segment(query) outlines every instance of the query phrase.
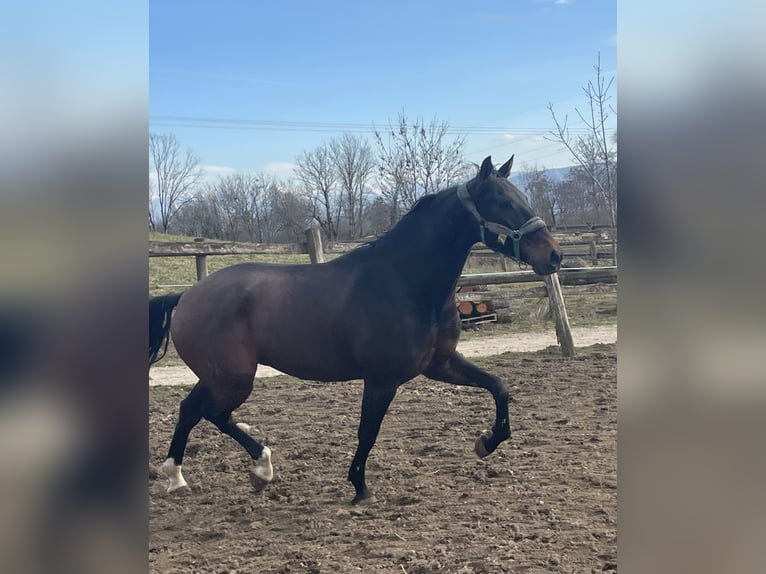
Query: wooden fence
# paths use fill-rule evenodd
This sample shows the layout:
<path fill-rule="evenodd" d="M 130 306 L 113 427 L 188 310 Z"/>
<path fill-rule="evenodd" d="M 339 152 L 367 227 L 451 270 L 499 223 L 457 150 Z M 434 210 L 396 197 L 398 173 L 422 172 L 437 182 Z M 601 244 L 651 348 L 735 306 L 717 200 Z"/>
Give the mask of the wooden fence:
<path fill-rule="evenodd" d="M 173 242 L 149 241 L 149 257 L 195 257 L 198 281 L 208 274 L 207 257 L 211 255 L 229 255 L 250 254 L 254 255 L 273 254 L 308 254 L 312 263 L 323 262 L 325 253 L 344 253 L 359 247 L 364 242 L 335 242 L 329 248 L 323 249 L 321 235 L 318 229 L 313 228 L 306 231 L 307 241 L 303 243 L 270 244 L 258 243 L 212 242 L 199 239 L 192 242 Z M 614 266 L 612 241 L 597 232 L 571 234 L 553 233 L 561 246 L 565 259 L 577 257 L 588 261 L 595 266 L 601 265 L 603 261 L 610 260 Z M 468 262 L 485 259 L 500 259 L 504 271 L 510 271 L 514 263 L 478 243 L 471 252 Z"/>
<path fill-rule="evenodd" d="M 600 265 L 604 263 L 615 264 L 611 241 L 607 242 L 601 242 L 593 241 L 577 243 L 563 243 L 559 240 L 565 260 L 576 258 L 584 260 L 595 266 Z M 483 246 L 472 249 L 470 256 L 472 262 L 495 259 L 499 257 L 497 253 Z M 507 269 L 508 265 L 503 265 L 504 269 Z"/>
<path fill-rule="evenodd" d="M 617 266 L 603 266 L 596 267 L 561 268 L 558 273 L 559 283 L 565 285 L 583 285 L 597 283 L 617 283 Z M 521 283 L 544 281 L 545 276 L 541 276 L 530 270 L 523 270 L 519 271 L 490 273 L 463 274 L 458 280 L 458 285 L 489 285 Z"/>
<path fill-rule="evenodd" d="M 574 345 L 561 290 L 561 285 L 579 285 L 597 283 L 617 283 L 617 266 L 606 266 L 571 268 L 563 268 L 556 274 L 541 276 L 529 270 L 471 274 L 462 275 L 458 280 L 458 286 L 479 285 L 491 285 L 543 281 L 555 321 L 557 336 L 564 356 L 574 356 Z M 307 240 L 305 244 L 241 244 L 196 240 L 191 243 L 149 241 L 149 257 L 195 257 L 198 281 L 207 275 L 207 257 L 211 255 L 309 253 L 311 263 L 324 263 L 324 251 L 319 229 L 306 229 Z M 329 252 L 346 252 L 358 247 L 359 243 L 335 243 Z M 581 245 L 581 243 L 562 243 L 563 238 L 557 238 L 563 247 Z M 589 245 L 595 244 L 595 238 L 589 238 Z M 598 254 L 598 250 L 589 250 L 589 254 Z M 184 287 L 188 285 L 173 285 L 163 287 Z M 598 263 L 597 255 L 592 259 Z"/>

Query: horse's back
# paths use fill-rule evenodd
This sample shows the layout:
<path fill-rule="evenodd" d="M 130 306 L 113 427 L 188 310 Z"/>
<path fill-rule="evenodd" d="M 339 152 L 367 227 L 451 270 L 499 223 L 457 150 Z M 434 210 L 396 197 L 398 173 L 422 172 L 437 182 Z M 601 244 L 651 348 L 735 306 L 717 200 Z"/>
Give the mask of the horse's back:
<path fill-rule="evenodd" d="M 201 377 L 205 371 L 218 369 L 227 372 L 254 372 L 258 363 L 269 365 L 299 377 L 335 380 L 335 375 L 345 374 L 332 365 L 342 362 L 348 366 L 351 361 L 345 340 L 337 334 L 336 318 L 342 315 L 345 295 L 349 282 L 343 271 L 320 265 L 286 265 L 247 263 L 226 268 L 207 277 L 188 290 L 178 307 L 173 324 L 173 339 L 180 356 Z"/>
<path fill-rule="evenodd" d="M 173 324 L 173 339 L 180 356 L 202 378 L 209 373 L 254 374 L 257 364 L 264 364 L 302 379 L 334 381 L 380 376 L 404 380 L 419 373 L 437 356 L 451 353 L 457 340 L 444 340 L 443 313 L 419 309 L 391 271 L 349 260 L 317 265 L 285 265 L 249 263 L 228 267 L 205 278 L 186 292 L 177 309 Z"/>

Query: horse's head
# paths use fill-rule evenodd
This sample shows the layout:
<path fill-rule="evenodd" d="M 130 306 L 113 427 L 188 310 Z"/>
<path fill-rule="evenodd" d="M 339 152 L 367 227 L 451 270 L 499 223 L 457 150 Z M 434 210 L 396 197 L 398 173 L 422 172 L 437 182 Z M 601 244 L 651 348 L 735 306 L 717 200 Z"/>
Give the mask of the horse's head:
<path fill-rule="evenodd" d="M 513 156 L 497 170 L 493 167 L 490 155 L 483 162 L 476 177 L 458 188 L 458 196 L 465 207 L 472 213 L 479 223 L 482 241 L 491 249 L 516 260 L 531 265 L 535 272 L 541 275 L 546 275 L 558 271 L 562 258 L 561 247 L 553 237 L 543 221 L 535 215 L 525 197 L 508 179 L 513 161 Z"/>

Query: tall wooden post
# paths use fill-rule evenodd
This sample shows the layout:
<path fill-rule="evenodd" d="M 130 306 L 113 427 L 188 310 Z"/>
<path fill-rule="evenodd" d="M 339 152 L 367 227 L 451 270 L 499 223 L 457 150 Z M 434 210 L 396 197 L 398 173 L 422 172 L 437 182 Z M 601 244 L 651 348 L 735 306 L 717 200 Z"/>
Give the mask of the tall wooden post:
<path fill-rule="evenodd" d="M 207 260 L 207 255 L 196 255 L 195 258 L 197 281 L 199 281 L 208 275 Z M 194 242 L 198 244 L 205 242 L 205 238 L 199 237 L 195 237 Z"/>
<path fill-rule="evenodd" d="M 598 258 L 598 252 L 596 240 L 592 239 L 589 244 L 589 250 L 592 264 L 597 267 L 599 263 Z"/>
<path fill-rule="evenodd" d="M 324 263 L 323 249 L 320 229 L 315 227 L 306 229 L 307 247 L 310 258 L 311 264 Z"/>
<path fill-rule="evenodd" d="M 196 255 L 195 258 L 197 278 L 197 281 L 199 281 L 208 275 L 207 259 L 207 255 Z"/>
<path fill-rule="evenodd" d="M 548 293 L 551 308 L 555 321 L 557 337 L 564 357 L 571 357 L 575 355 L 575 349 L 570 326 L 557 273 L 553 273 L 544 277 Z"/>

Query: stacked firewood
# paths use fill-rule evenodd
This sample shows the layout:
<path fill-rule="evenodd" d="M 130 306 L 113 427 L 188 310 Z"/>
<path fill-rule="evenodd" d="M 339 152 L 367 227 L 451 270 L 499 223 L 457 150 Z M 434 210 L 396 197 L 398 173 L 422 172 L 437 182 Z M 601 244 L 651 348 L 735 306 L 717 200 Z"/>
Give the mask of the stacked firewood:
<path fill-rule="evenodd" d="M 495 313 L 495 306 L 486 286 L 461 286 L 457 288 L 456 298 L 456 302 L 461 319 L 468 319 L 489 316 Z"/>

